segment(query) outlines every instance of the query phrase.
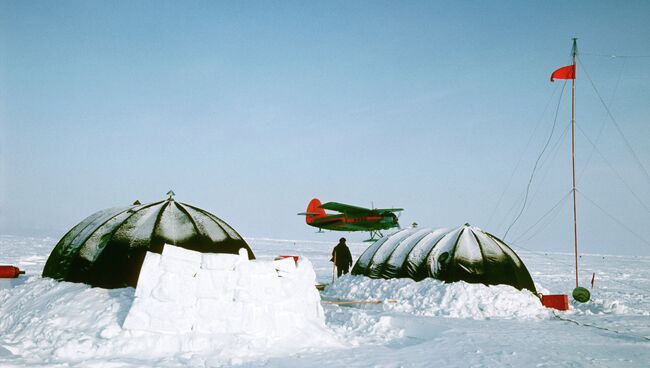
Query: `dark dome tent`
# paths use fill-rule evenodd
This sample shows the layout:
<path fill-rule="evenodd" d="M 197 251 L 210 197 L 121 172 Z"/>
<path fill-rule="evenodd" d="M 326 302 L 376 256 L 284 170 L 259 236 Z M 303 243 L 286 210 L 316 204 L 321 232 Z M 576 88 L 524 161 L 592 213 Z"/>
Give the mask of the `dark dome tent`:
<path fill-rule="evenodd" d="M 363 275 L 373 278 L 411 278 L 418 281 L 431 277 L 447 282 L 464 281 L 471 283 L 482 283 L 487 285 L 506 284 L 519 289 L 526 289 L 536 293 L 533 281 L 526 267 L 514 251 L 500 239 L 476 227 L 466 224 L 453 230 L 445 229 L 408 228 L 377 240 L 360 256 L 352 270 L 352 275 Z"/>
<path fill-rule="evenodd" d="M 249 246 L 235 230 L 216 216 L 206 211 L 184 203 L 176 202 L 170 194 L 169 199 L 144 205 L 137 201 L 129 207 L 107 209 L 92 214 L 73 228 L 60 240 L 51 253 L 44 267 L 43 276 L 65 281 L 86 283 L 93 286 L 106 288 L 135 287 L 143 261 L 147 251 L 161 253 L 165 243 L 204 253 L 226 253 L 237 254 L 240 248 L 246 249 L 251 260 L 255 258 Z"/>

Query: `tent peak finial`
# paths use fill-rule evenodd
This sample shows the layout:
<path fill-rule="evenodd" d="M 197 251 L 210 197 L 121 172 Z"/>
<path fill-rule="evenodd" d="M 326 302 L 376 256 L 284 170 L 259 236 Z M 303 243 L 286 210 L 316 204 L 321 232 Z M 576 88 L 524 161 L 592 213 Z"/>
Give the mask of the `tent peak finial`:
<path fill-rule="evenodd" d="M 174 191 L 170 189 L 166 194 L 169 196 L 168 199 L 169 200 L 173 200 L 173 198 L 175 195 Z"/>

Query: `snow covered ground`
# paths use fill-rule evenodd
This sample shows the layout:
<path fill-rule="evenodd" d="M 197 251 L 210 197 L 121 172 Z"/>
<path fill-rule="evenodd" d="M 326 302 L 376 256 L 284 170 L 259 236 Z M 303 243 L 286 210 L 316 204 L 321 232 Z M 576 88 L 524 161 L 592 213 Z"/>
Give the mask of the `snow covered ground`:
<path fill-rule="evenodd" d="M 442 365 L 449 367 L 650 367 L 650 257 L 623 257 L 604 255 L 584 255 L 581 260 L 583 285 L 587 287 L 593 271 L 596 275 L 591 303 L 573 306 L 569 312 L 556 312 L 543 308 L 532 294 L 505 286 L 486 286 L 461 283 L 443 284 L 433 279 L 417 283 L 409 280 L 374 280 L 344 275 L 320 295 L 324 300 L 391 300 L 384 303 L 349 306 L 323 305 L 329 334 L 314 343 L 260 340 L 217 333 L 187 336 L 145 334 L 121 329 L 134 297 L 134 289 L 93 289 L 81 284 L 57 282 L 39 277 L 45 262 L 57 239 L 0 236 L 0 264 L 13 264 L 28 272 L 17 280 L 0 280 L 0 367 L 214 367 L 235 365 L 249 367 L 417 367 Z M 311 259 L 320 283 L 332 282 L 332 264 L 328 261 L 333 244 L 295 240 L 247 239 L 258 259 L 269 260 L 278 255 L 300 255 Z M 543 254 L 518 251 L 540 290 L 546 293 L 570 293 L 574 285 L 572 254 Z M 353 256 L 358 257 L 368 244 L 350 244 Z"/>

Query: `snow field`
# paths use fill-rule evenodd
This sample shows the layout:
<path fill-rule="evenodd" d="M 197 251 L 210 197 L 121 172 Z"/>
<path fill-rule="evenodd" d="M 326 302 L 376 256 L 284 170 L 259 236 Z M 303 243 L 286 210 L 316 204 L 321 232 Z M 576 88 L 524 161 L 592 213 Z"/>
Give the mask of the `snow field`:
<path fill-rule="evenodd" d="M 19 279 L 0 281 L 0 367 L 220 367 L 224 366 L 271 367 L 421 367 L 435 365 L 454 367 L 646 367 L 650 361 L 650 343 L 644 336 L 650 337 L 650 292 L 650 257 L 583 256 L 581 263 L 587 286 L 592 271 L 597 273 L 591 303 L 571 304 L 571 311 L 558 313 L 561 317 L 573 319 L 582 325 L 559 320 L 536 303 L 533 294 L 506 286 L 489 287 L 462 283 L 444 284 L 432 279 L 417 283 L 407 280 L 373 280 L 350 276 L 341 277 L 321 295 L 328 300 L 367 299 L 377 300 L 396 299 L 396 303 L 349 306 L 324 305 L 325 334 L 309 334 L 319 327 L 310 326 L 287 336 L 266 337 L 258 335 L 224 333 L 216 330 L 176 334 L 124 329 L 125 321 L 140 292 L 130 288 L 108 290 L 40 278 L 40 272 L 56 240 L 0 236 L 1 262 L 15 264 L 28 273 Z M 278 254 L 296 254 L 310 258 L 318 282 L 327 283 L 332 281 L 332 267 L 328 259 L 334 243 L 248 239 L 261 263 L 273 264 L 272 259 Z M 520 252 L 540 291 L 550 293 L 570 293 L 574 282 L 570 254 L 539 254 Z M 202 258 L 198 268 L 221 272 L 226 260 Z M 350 247 L 355 259 L 368 245 L 351 243 Z M 224 293 L 226 287 L 198 277 Z M 171 297 L 169 290 L 160 290 L 162 297 Z M 197 301 L 206 295 L 200 294 L 197 287 Z M 154 294 L 155 284 L 148 289 Z"/>

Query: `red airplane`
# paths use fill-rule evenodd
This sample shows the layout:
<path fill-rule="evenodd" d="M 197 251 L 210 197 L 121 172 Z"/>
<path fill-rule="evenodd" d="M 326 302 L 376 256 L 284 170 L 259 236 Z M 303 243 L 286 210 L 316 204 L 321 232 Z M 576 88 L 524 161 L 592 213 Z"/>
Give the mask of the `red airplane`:
<path fill-rule="evenodd" d="M 394 213 L 403 211 L 403 208 L 376 209 L 371 209 L 334 202 L 329 202 L 322 204 L 319 199 L 313 198 L 308 204 L 306 212 L 300 213 L 297 215 L 305 215 L 306 224 L 319 228 L 319 233 L 324 229 L 336 231 L 366 231 L 370 233 L 370 238 L 366 241 L 373 241 L 382 236 L 381 230 L 399 227 L 398 218 Z M 327 214 L 325 210 L 330 210 L 340 212 L 339 214 Z"/>

